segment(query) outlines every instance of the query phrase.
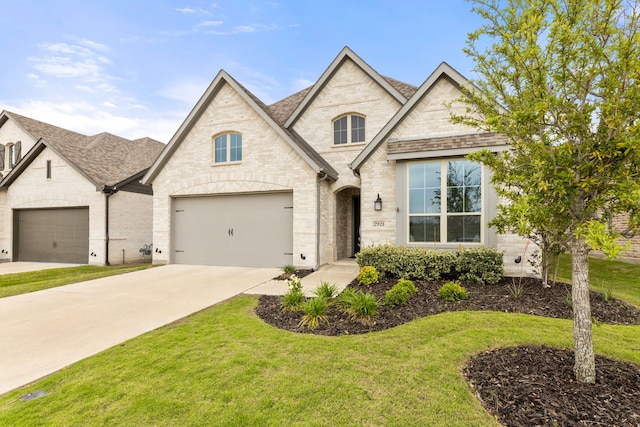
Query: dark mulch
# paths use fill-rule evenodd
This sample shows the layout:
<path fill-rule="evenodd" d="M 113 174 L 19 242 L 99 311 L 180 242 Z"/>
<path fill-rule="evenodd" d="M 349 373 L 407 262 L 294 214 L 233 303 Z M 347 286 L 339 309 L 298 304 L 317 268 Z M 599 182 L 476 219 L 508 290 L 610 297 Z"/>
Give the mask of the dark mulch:
<path fill-rule="evenodd" d="M 373 324 L 367 326 L 352 320 L 335 306 L 331 306 L 328 313 L 329 321 L 314 330 L 298 326 L 301 317 L 300 313 L 285 312 L 281 311 L 280 296 L 261 296 L 256 312 L 264 321 L 277 327 L 296 332 L 329 335 L 358 334 L 382 330 L 401 325 L 417 318 L 450 311 L 471 310 L 487 310 L 523 313 L 542 316 L 571 319 L 572 313 L 570 306 L 570 285 L 558 284 L 549 288 L 543 288 L 540 281 L 536 279 L 522 279 L 524 291 L 520 298 L 514 300 L 508 288 L 512 283 L 511 279 L 505 279 L 497 285 L 483 285 L 471 283 L 461 283 L 469 292 L 469 299 L 457 302 L 447 302 L 436 297 L 437 289 L 446 281 L 413 281 L 418 291 L 405 306 L 393 308 L 380 305 Z M 628 304 L 616 299 L 606 303 L 600 293 L 591 292 L 592 316 L 601 322 L 627 325 L 640 323 L 640 311 Z M 372 293 L 381 301 L 386 293 L 398 280 L 385 278 L 370 287 L 359 285 L 354 281 L 348 286 Z"/>
<path fill-rule="evenodd" d="M 555 425 L 566 426 L 598 425 L 617 426 L 640 426 L 640 372 L 638 366 L 601 357 L 596 357 L 597 381 L 595 387 L 575 382 L 573 372 L 573 352 L 542 347 L 518 347 L 487 352 L 471 360 L 465 370 L 465 376 L 486 408 L 504 425 L 513 426 Z M 469 292 L 469 299 L 457 302 L 447 302 L 436 297 L 436 291 L 445 281 L 413 281 L 418 291 L 404 307 L 391 308 L 380 305 L 375 321 L 369 326 L 350 319 L 333 305 L 329 308 L 328 321 L 315 330 L 298 326 L 302 314 L 281 311 L 280 297 L 261 295 L 256 312 L 265 322 L 289 331 L 333 336 L 378 331 L 401 325 L 417 318 L 450 311 L 471 310 L 487 310 L 571 319 L 570 296 L 571 285 L 560 284 L 544 289 L 538 279 L 523 279 L 524 292 L 520 298 L 513 298 L 508 286 L 513 284 L 512 279 L 505 279 L 497 285 L 462 284 Z M 640 325 L 640 311 L 634 307 L 616 299 L 606 302 L 600 293 L 590 292 L 592 316 L 599 322 L 627 325 Z M 375 294 L 380 301 L 397 280 L 383 278 L 380 283 L 367 287 L 352 283 L 351 287 Z"/>
<path fill-rule="evenodd" d="M 588 385 L 575 381 L 573 371 L 574 356 L 572 351 L 544 347 L 523 346 L 484 352 L 472 359 L 464 370 L 464 374 L 486 409 L 503 424 L 509 426 L 640 426 L 640 369 L 636 366 L 596 355 L 596 385 Z"/>
<path fill-rule="evenodd" d="M 310 274 L 315 270 L 311 269 L 305 269 L 303 270 L 296 270 L 293 274 L 297 276 L 298 278 L 302 278 Z M 290 274 L 283 273 L 278 276 L 273 279 L 275 280 L 288 280 L 291 276 L 291 274 Z"/>

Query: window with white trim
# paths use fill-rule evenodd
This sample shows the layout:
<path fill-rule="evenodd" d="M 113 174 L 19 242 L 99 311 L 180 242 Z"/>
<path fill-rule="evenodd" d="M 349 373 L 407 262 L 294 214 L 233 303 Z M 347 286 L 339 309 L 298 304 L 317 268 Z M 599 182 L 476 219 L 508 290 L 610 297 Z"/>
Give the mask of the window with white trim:
<path fill-rule="evenodd" d="M 214 138 L 214 143 L 213 147 L 214 155 L 214 163 L 218 164 L 223 163 L 227 163 L 240 162 L 242 159 L 242 135 L 237 133 L 225 133 Z"/>
<path fill-rule="evenodd" d="M 8 152 L 7 156 L 8 158 L 8 168 L 11 169 L 15 166 L 15 144 L 11 143 L 12 144 L 7 144 Z"/>
<path fill-rule="evenodd" d="M 334 145 L 341 145 L 351 143 L 365 142 L 365 117 L 359 115 L 353 114 L 351 115 L 345 115 L 336 119 L 333 121 L 334 139 Z"/>
<path fill-rule="evenodd" d="M 463 159 L 453 159 L 410 163 L 408 169 L 408 182 L 409 242 L 447 243 L 482 242 L 482 173 L 480 164 Z"/>

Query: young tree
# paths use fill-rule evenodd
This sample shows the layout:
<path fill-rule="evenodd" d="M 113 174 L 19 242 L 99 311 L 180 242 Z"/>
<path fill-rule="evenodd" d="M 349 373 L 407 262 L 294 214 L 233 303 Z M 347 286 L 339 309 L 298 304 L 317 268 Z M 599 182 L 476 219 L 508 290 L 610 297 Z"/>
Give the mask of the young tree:
<path fill-rule="evenodd" d="M 593 249 L 603 249 L 611 255 L 616 253 L 615 239 L 635 233 L 640 217 L 640 37 L 638 33 L 640 8 L 637 0 L 472 0 L 473 10 L 484 19 L 484 25 L 469 35 L 466 52 L 474 61 L 478 78 L 462 100 L 466 105 L 466 114 L 452 116 L 454 121 L 505 135 L 510 140 L 510 150 L 499 156 L 484 151 L 473 158 L 486 164 L 493 172 L 492 182 L 509 203 L 501 206 L 498 223 L 517 230 L 537 233 L 545 230 L 552 244 L 567 244 L 572 257 L 572 288 L 575 362 L 574 371 L 577 381 L 595 383 L 595 370 L 589 290 L 588 252 Z M 629 227 L 624 230 L 614 230 L 612 219 L 622 213 L 629 213 Z"/>

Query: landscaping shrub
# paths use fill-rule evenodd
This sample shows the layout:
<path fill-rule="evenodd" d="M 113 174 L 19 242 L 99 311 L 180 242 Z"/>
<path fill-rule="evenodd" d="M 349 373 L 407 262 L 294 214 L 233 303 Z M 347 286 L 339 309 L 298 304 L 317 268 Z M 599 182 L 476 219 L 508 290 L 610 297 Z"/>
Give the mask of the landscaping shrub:
<path fill-rule="evenodd" d="M 454 251 L 428 249 L 389 245 L 381 245 L 364 248 L 355 256 L 360 266 L 374 266 L 381 276 L 417 280 L 433 280 L 450 277 L 462 280 L 493 284 L 498 282 L 503 277 L 503 262 L 502 253 L 492 248 L 462 249 Z"/>
<path fill-rule="evenodd" d="M 401 280 L 385 293 L 384 303 L 386 306 L 393 307 L 401 306 L 406 304 L 409 298 L 417 292 L 415 285 L 411 281 L 407 280 Z"/>
<path fill-rule="evenodd" d="M 317 328 L 321 322 L 328 322 L 327 315 L 326 313 L 329 303 L 326 298 L 318 296 L 311 299 L 302 304 L 302 309 L 305 313 L 299 323 L 299 326 L 307 326 L 311 329 Z"/>
<path fill-rule="evenodd" d="M 360 268 L 360 270 L 357 279 L 359 283 L 364 285 L 369 286 L 374 283 L 378 282 L 379 276 L 377 271 L 375 267 L 371 266 L 364 266 Z"/>
<path fill-rule="evenodd" d="M 294 274 L 296 270 L 295 266 L 289 264 L 282 267 L 281 268 L 284 274 L 289 275 L 290 275 Z"/>
<path fill-rule="evenodd" d="M 338 294 L 338 290 L 337 285 L 328 283 L 330 282 L 323 281 L 317 288 L 313 293 L 318 297 L 322 297 L 328 299 L 328 300 L 334 298 Z"/>
<path fill-rule="evenodd" d="M 468 298 L 468 291 L 457 282 L 452 281 L 446 283 L 440 287 L 436 295 L 440 298 L 452 302 L 463 300 Z"/>
<path fill-rule="evenodd" d="M 282 300 L 282 309 L 292 311 L 298 311 L 302 309 L 302 305 L 306 299 L 303 292 L 300 278 L 294 275 L 292 275 L 288 281 L 288 291 L 283 295 Z"/>
<path fill-rule="evenodd" d="M 353 288 L 347 287 L 339 294 L 337 299 L 337 303 L 344 312 L 348 312 L 349 307 L 352 305 L 353 301 L 356 297 L 356 293 Z"/>
<path fill-rule="evenodd" d="M 378 306 L 378 302 L 373 294 L 360 291 L 355 291 L 350 297 L 347 304 L 342 306 L 346 313 L 350 316 L 352 320 L 357 320 L 366 325 L 371 323 L 373 317 L 377 314 Z"/>
<path fill-rule="evenodd" d="M 456 252 L 456 259 L 455 268 L 456 278 L 463 281 L 467 281 L 476 282 L 484 284 L 496 284 L 502 279 L 504 271 L 503 260 L 503 254 L 495 249 L 491 248 L 477 248 L 475 249 L 461 249 Z"/>

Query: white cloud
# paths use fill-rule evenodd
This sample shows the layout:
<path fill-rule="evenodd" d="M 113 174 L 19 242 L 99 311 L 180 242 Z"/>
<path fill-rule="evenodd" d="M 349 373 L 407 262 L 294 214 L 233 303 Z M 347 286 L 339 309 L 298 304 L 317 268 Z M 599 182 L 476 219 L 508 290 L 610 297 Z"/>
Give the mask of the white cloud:
<path fill-rule="evenodd" d="M 113 79 L 104 68 L 112 63 L 108 58 L 86 47 L 73 44 L 61 43 L 48 43 L 42 43 L 39 47 L 43 52 L 43 56 L 31 57 L 27 59 L 33 68 L 43 74 L 59 78 L 76 78 L 88 82 L 100 82 Z M 85 44 L 98 46 L 103 50 L 108 48 L 104 45 L 86 40 L 82 40 Z"/>
<path fill-rule="evenodd" d="M 196 104 L 196 103 L 205 91 L 210 83 L 210 81 L 198 78 L 185 78 L 185 80 L 177 82 L 161 90 L 159 93 L 163 97 L 183 103 L 190 107 Z"/>
<path fill-rule="evenodd" d="M 88 135 L 93 135 L 103 132 L 107 132 L 130 139 L 137 139 L 147 136 L 163 142 L 167 142 L 179 126 L 186 115 L 186 111 L 159 113 L 137 109 L 138 115 L 134 114 L 127 108 L 116 108 L 114 104 L 105 103 L 99 106 L 81 101 L 54 102 L 34 100 L 15 105 L 7 105 L 2 108 L 34 119 Z M 140 114 L 141 110 L 145 114 Z"/>
<path fill-rule="evenodd" d="M 315 81 L 308 79 L 298 78 L 300 79 L 296 79 L 291 83 L 290 87 L 294 93 L 307 88 L 311 86 L 315 83 Z"/>

